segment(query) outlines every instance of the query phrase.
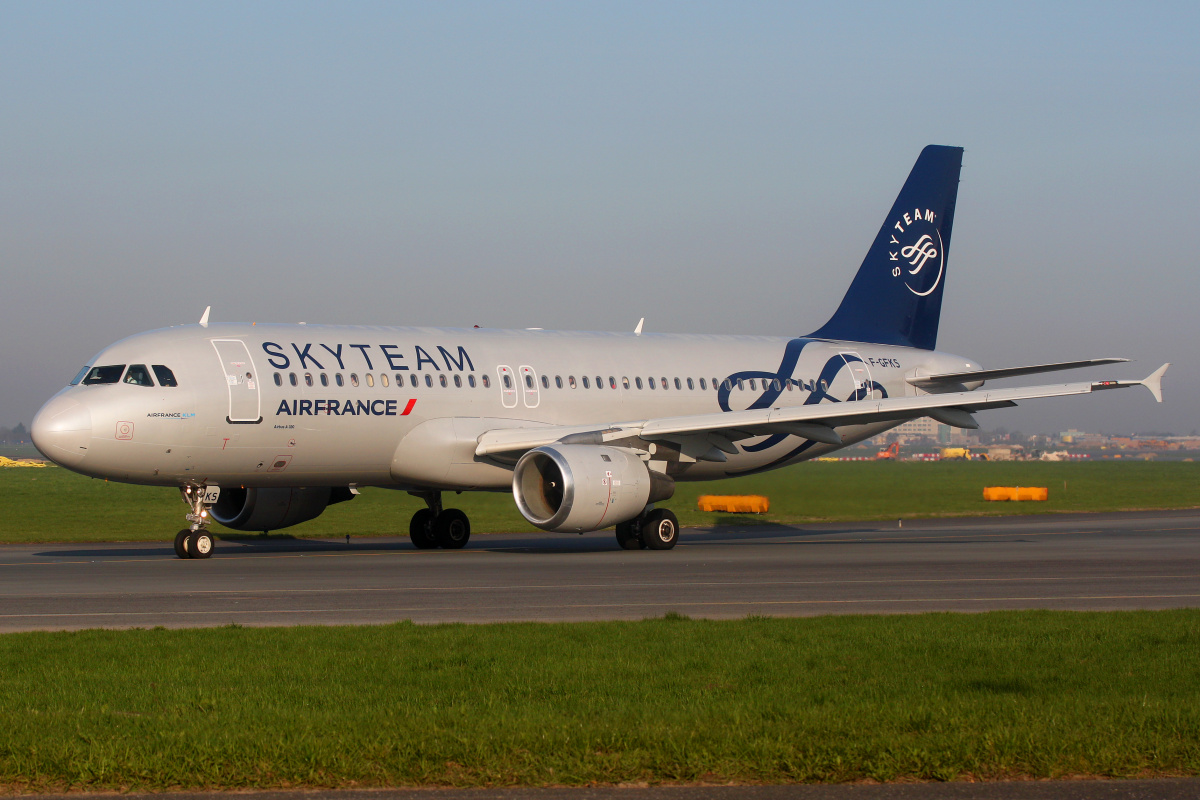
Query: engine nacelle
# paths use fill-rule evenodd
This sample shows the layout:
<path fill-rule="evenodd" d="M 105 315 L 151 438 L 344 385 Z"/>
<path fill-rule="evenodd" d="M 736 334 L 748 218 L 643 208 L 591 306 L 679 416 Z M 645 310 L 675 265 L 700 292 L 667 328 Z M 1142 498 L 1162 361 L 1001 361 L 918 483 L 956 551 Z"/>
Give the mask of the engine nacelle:
<path fill-rule="evenodd" d="M 209 509 L 213 519 L 226 527 L 243 531 L 272 531 L 298 524 L 315 518 L 321 514 L 328 505 L 350 499 L 354 495 L 345 487 L 311 487 L 307 488 L 222 488 L 218 502 Z"/>
<path fill-rule="evenodd" d="M 648 503 L 668 499 L 674 493 L 674 482 L 670 477 L 649 471 L 635 451 L 607 446 L 576 444 L 554 444 L 533 449 L 524 454 L 514 468 L 513 491 L 519 511 L 533 525 L 548 531 L 565 532 L 593 531 L 632 519 L 642 512 Z"/>

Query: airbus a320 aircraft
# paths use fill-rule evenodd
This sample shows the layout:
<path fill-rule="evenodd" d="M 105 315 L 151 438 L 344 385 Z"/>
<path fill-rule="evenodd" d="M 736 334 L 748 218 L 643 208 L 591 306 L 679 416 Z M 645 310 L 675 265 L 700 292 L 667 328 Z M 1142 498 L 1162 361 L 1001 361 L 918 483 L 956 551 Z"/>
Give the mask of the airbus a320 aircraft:
<path fill-rule="evenodd" d="M 935 350 L 963 149 L 929 145 L 920 155 L 839 308 L 826 324 L 802 338 L 650 334 L 568 332 L 365 326 L 209 324 L 207 310 L 199 323 L 134 335 L 105 348 L 37 413 L 31 435 L 43 455 L 78 473 L 125 482 L 178 487 L 190 510 L 174 544 L 180 558 L 208 558 L 213 551 L 210 520 L 239 531 L 274 531 L 309 520 L 368 486 L 406 490 L 428 504 L 411 518 L 409 533 L 416 548 L 462 548 L 471 534 L 467 515 L 442 504 L 443 491 L 510 490 L 524 519 L 547 531 L 586 532 L 613 526 L 621 548 L 671 549 L 680 535 L 674 514 L 654 505 L 671 498 L 676 481 L 747 475 L 818 457 L 924 415 L 961 429 L 978 427 L 972 413 L 1024 400 L 1143 385 L 1161 402 L 1162 367 L 1146 378 L 980 391 L 984 381 L 1124 361 L 1112 358 L 987 370 L 972 360 Z"/>

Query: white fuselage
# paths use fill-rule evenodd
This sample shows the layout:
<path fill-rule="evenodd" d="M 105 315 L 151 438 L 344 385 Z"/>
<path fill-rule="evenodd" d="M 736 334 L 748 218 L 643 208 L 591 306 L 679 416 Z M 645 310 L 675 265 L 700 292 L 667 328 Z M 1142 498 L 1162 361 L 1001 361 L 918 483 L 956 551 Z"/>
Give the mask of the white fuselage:
<path fill-rule="evenodd" d="M 479 435 L 496 428 L 611 423 L 768 407 L 783 408 L 821 402 L 857 402 L 922 394 L 905 380 L 913 375 L 979 369 L 973 361 L 940 352 L 885 345 L 755 336 L 675 335 L 354 326 L 213 324 L 181 326 L 132 336 L 102 350 L 88 366 L 165 365 L 179 385 L 113 383 L 69 386 L 39 411 L 49 457 L 83 474 L 141 484 L 270 487 L 369 485 L 414 489 L 508 489 L 514 460 L 474 455 Z M 773 468 L 826 453 L 839 447 L 782 434 L 743 440 L 726 462 L 678 459 L 662 465 L 676 480 L 705 480 Z M 892 421 L 838 428 L 846 444 L 862 440 L 899 423 Z"/>

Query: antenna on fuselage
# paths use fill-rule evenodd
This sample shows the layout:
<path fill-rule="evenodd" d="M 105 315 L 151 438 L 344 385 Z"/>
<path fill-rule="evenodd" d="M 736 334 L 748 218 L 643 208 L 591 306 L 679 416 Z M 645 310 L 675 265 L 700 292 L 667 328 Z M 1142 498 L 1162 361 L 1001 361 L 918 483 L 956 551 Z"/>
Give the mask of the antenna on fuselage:
<path fill-rule="evenodd" d="M 642 334 L 643 326 L 645 319 L 644 317 L 639 320 L 639 322 L 634 330 L 635 335 L 639 336 Z"/>
<path fill-rule="evenodd" d="M 200 326 L 204 327 L 208 326 L 209 317 L 211 309 L 211 306 L 207 306 L 202 316 L 199 321 Z"/>

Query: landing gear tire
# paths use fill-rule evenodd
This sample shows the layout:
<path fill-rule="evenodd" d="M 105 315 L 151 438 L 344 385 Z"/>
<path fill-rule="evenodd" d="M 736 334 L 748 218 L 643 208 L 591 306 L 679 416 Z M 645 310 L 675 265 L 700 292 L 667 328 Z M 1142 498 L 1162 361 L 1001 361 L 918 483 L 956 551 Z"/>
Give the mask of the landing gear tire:
<path fill-rule="evenodd" d="M 413 545 L 419 549 L 432 549 L 438 547 L 439 543 L 434 534 L 434 523 L 436 518 L 433 512 L 427 508 L 423 508 L 415 512 L 410 522 L 409 535 Z"/>
<path fill-rule="evenodd" d="M 446 549 L 462 549 L 467 543 L 470 536 L 470 526 L 469 519 L 465 513 L 457 509 L 445 509 L 436 518 L 433 525 L 435 538 L 439 546 Z"/>
<path fill-rule="evenodd" d="M 190 529 L 183 529 L 176 534 L 174 542 L 174 549 L 178 558 L 183 559 L 187 559 L 192 557 L 189 551 L 189 545 L 192 532 Z"/>
<path fill-rule="evenodd" d="M 214 544 L 212 536 L 208 531 L 201 529 L 191 534 L 187 547 L 190 557 L 196 559 L 206 559 L 211 557 L 214 548 Z"/>
<path fill-rule="evenodd" d="M 676 516 L 667 509 L 655 509 L 647 514 L 643 521 L 641 528 L 641 538 L 647 548 L 654 550 L 668 550 L 673 548 L 679 540 L 679 524 Z"/>
<path fill-rule="evenodd" d="M 642 538 L 640 530 L 636 523 L 636 519 L 618 524 L 615 528 L 615 533 L 617 541 L 621 548 L 625 550 L 636 550 L 645 549 L 646 546 Z"/>

